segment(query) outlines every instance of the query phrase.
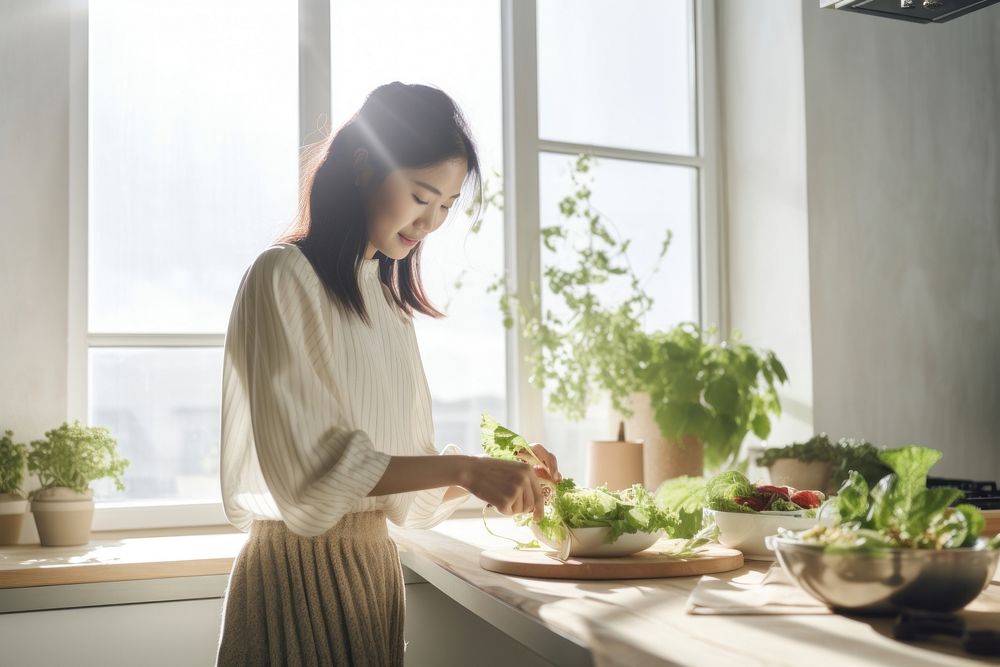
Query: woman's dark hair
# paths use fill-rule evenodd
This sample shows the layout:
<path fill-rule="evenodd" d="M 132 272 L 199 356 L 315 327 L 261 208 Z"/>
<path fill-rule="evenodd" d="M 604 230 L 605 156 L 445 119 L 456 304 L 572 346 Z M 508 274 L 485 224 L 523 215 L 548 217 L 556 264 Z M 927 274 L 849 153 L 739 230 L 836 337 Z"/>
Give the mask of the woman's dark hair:
<path fill-rule="evenodd" d="M 298 218 L 291 230 L 280 238 L 278 242 L 295 244 L 300 248 L 335 299 L 348 311 L 352 311 L 367 322 L 368 316 L 358 283 L 357 273 L 368 246 L 368 230 L 363 190 L 357 186 L 353 157 L 358 148 L 367 149 L 373 184 L 381 183 L 392 169 L 429 167 L 451 159 L 464 159 L 468 167 L 467 182 L 471 181 L 477 193 L 481 187 L 481 173 L 476 149 L 466 122 L 456 104 L 445 92 L 432 87 L 394 82 L 379 87 L 370 93 L 360 110 L 326 143 L 316 151 L 314 160 L 304 171 Z M 435 317 L 443 315 L 430 302 L 424 292 L 419 271 L 421 244 L 406 257 L 399 261 L 377 252 L 380 281 L 387 286 L 394 301 L 407 315 L 416 311 Z"/>

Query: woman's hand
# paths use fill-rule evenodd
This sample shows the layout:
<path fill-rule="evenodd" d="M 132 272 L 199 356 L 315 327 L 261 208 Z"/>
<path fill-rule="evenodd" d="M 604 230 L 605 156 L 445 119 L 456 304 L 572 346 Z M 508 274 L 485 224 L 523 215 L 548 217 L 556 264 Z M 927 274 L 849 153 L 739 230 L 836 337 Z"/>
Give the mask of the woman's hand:
<path fill-rule="evenodd" d="M 483 457 L 471 457 L 467 477 L 462 485 L 472 493 L 497 509 L 501 514 L 510 515 L 532 512 L 537 520 L 544 516 L 544 506 L 545 496 L 539 475 L 531 465 L 517 461 L 512 461 Z"/>
<path fill-rule="evenodd" d="M 536 472 L 545 479 L 554 483 L 561 481 L 562 477 L 558 470 L 558 465 L 556 457 L 552 454 L 540 443 L 532 443 L 529 447 L 537 459 L 541 461 L 547 469 L 547 475 L 545 469 L 538 470 L 536 467 Z"/>

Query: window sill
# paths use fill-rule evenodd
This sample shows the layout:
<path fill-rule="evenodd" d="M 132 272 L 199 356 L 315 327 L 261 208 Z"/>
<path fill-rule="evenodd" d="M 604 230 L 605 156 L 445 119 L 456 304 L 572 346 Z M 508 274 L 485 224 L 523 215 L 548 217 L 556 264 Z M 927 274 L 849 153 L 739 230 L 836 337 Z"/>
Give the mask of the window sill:
<path fill-rule="evenodd" d="M 136 531 L 94 532 L 88 545 L 62 547 L 43 547 L 37 544 L 26 544 L 4 547 L 0 555 L 0 589 L 161 579 L 214 575 L 228 575 L 234 558 L 246 539 L 247 535 L 227 526 Z"/>
<path fill-rule="evenodd" d="M 69 547 L 43 547 L 38 544 L 22 544 L 0 548 L 0 589 L 153 580 L 186 577 L 229 575 L 234 560 L 248 535 L 228 525 L 213 525 L 121 531 L 93 531 L 89 544 Z M 465 503 L 450 518 L 461 519 L 481 517 L 483 503 Z"/>

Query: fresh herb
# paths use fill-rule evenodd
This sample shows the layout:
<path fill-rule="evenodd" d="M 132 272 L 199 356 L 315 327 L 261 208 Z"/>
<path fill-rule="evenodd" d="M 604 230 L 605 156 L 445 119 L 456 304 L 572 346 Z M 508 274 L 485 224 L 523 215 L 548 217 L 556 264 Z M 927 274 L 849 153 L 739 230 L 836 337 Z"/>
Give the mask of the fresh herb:
<path fill-rule="evenodd" d="M 44 440 L 32 441 L 27 463 L 29 470 L 37 475 L 43 489 L 54 487 L 67 487 L 81 493 L 86 491 L 92 481 L 107 477 L 112 479 L 119 491 L 125 489 L 122 476 L 129 462 L 118 455 L 117 444 L 107 428 L 101 427 L 86 427 L 75 421 L 73 427 L 64 422 L 60 427 L 47 432 Z"/>
<path fill-rule="evenodd" d="M 27 458 L 27 447 L 23 444 L 13 442 L 13 432 L 8 430 L 3 432 L 3 437 L 0 437 L 0 494 L 21 494 L 20 486 L 23 480 Z"/>
<path fill-rule="evenodd" d="M 975 546 L 985 525 L 981 510 L 969 504 L 954 504 L 964 496 L 961 490 L 945 487 L 926 488 L 928 470 L 943 456 L 940 451 L 928 448 L 911 446 L 881 452 L 880 458 L 892 471 L 871 488 L 860 473 L 853 471 L 836 496 L 830 499 L 821 509 L 821 517 L 830 519 L 833 525 L 820 525 L 798 534 L 792 534 L 802 541 L 824 545 L 829 551 L 868 551 L 889 548 L 942 549 Z M 988 548 L 1000 548 L 1000 535 L 987 543 Z"/>
<path fill-rule="evenodd" d="M 649 394 L 659 432 L 668 440 L 679 442 L 691 434 L 704 445 L 705 463 L 711 468 L 730 467 L 736 459 L 741 442 L 750 431 L 764 439 L 771 431 L 771 415 L 780 415 L 780 403 L 774 386 L 788 381 L 785 370 L 772 351 L 754 349 L 738 342 L 739 332 L 732 332 L 730 341 L 718 341 L 715 329 L 702 330 L 696 323 L 684 323 L 667 332 L 649 333 L 643 323 L 654 302 L 645 287 L 664 259 L 671 242 L 671 232 L 666 229 L 651 275 L 639 277 L 628 258 L 631 239 L 621 239 L 613 223 L 593 203 L 595 158 L 586 154 L 578 156 L 570 173 L 572 185 L 569 193 L 559 202 L 559 222 L 541 228 L 545 304 L 538 285 L 532 285 L 531 296 L 520 300 L 500 275 L 488 289 L 498 294 L 504 323 L 509 329 L 519 320 L 521 336 L 525 339 L 531 382 L 546 391 L 550 407 L 574 420 L 582 419 L 599 394 L 606 394 L 614 408 L 624 415 L 632 414 L 631 398 L 636 393 Z M 486 208 L 503 206 L 501 198 L 491 194 L 476 202 Z M 608 298 L 609 293 L 625 295 L 617 299 Z"/>
<path fill-rule="evenodd" d="M 780 415 L 781 409 L 776 387 L 787 381 L 786 371 L 773 352 L 755 349 L 738 341 L 738 333 L 734 332 L 730 341 L 716 342 L 714 329 L 704 331 L 692 323 L 683 323 L 666 332 L 657 332 L 644 337 L 636 346 L 635 361 L 641 388 L 649 393 L 657 424 L 662 435 L 669 440 L 680 441 L 686 435 L 695 435 L 705 446 L 705 463 L 710 468 L 729 468 L 735 465 L 741 443 L 749 432 L 765 439 L 771 430 L 771 415 Z"/>
<path fill-rule="evenodd" d="M 793 459 L 804 462 L 829 461 L 831 465 L 830 485 L 839 486 L 848 479 L 848 473 L 852 470 L 858 471 L 871 486 L 891 471 L 879 457 L 879 449 L 869 442 L 861 439 L 843 438 L 833 444 L 824 432 L 802 443 L 794 443 L 785 447 L 769 448 L 756 459 L 757 465 L 767 467 L 782 459 Z"/>

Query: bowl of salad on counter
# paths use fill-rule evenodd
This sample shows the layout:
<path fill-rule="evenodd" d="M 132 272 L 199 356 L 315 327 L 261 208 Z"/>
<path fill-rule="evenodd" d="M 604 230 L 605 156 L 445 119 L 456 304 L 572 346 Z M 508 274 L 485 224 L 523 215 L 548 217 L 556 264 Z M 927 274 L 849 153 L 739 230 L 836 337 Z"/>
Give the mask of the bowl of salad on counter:
<path fill-rule="evenodd" d="M 585 557 L 613 557 L 626 556 L 648 549 L 676 525 L 676 518 L 657 506 L 652 495 L 641 485 L 637 484 L 623 491 L 609 491 L 606 487 L 578 488 L 564 480 L 559 487 L 543 518 L 530 523 L 531 530 L 539 542 L 557 551 L 566 551 L 570 556 Z"/>
<path fill-rule="evenodd" d="M 536 521 L 531 513 L 514 516 L 515 524 L 529 526 L 538 543 L 554 550 L 563 561 L 570 556 L 589 557 L 618 557 L 631 555 L 649 548 L 664 536 L 676 537 L 679 524 L 677 514 L 659 507 L 651 493 L 639 484 L 621 491 L 611 491 L 605 487 L 589 488 L 577 487 L 572 479 L 564 478 L 557 482 L 543 475 L 540 479 L 546 498 L 544 516 Z M 535 457 L 526 439 L 501 425 L 484 412 L 481 423 L 482 444 L 485 453 L 492 457 L 523 462 L 544 468 L 544 463 Z M 530 543 L 520 543 L 518 547 L 537 546 Z M 694 548 L 694 544 L 689 541 L 685 548 Z"/>
<path fill-rule="evenodd" d="M 791 487 L 752 483 L 739 471 L 729 471 L 716 476 L 709 480 L 705 488 L 705 518 L 717 524 L 719 531 L 718 540 L 722 545 L 740 550 L 748 560 L 774 560 L 774 555 L 764 542 L 766 537 L 777 534 L 781 530 L 801 530 L 811 528 L 817 524 L 817 510 L 825 498 L 824 494 L 817 490 L 798 490 Z"/>
<path fill-rule="evenodd" d="M 824 503 L 820 511 L 823 522 L 804 531 L 783 531 L 767 540 L 782 568 L 803 590 L 830 607 L 860 613 L 896 612 L 904 609 L 944 613 L 958 611 L 978 596 L 989 584 L 996 571 L 1000 554 L 1000 535 L 990 538 L 981 536 L 985 523 L 980 510 L 972 505 L 958 503 L 964 494 L 960 490 L 944 487 L 926 488 L 927 471 L 942 457 L 938 450 L 914 446 L 880 452 L 880 457 L 892 471 L 871 488 L 860 474 L 853 470 L 835 497 Z"/>

